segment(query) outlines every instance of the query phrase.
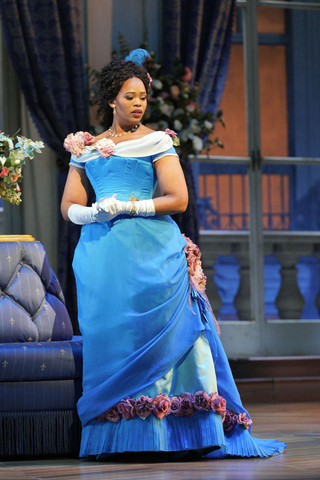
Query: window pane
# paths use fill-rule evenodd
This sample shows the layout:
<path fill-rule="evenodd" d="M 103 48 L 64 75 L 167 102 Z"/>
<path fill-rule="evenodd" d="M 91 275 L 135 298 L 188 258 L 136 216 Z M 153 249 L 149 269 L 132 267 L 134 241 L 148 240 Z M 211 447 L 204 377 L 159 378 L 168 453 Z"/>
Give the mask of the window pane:
<path fill-rule="evenodd" d="M 261 132 L 261 150 L 263 156 L 288 156 L 288 119 L 287 96 L 286 50 L 285 46 L 281 45 L 259 45 L 259 70 L 260 92 L 260 110 Z"/>
<path fill-rule="evenodd" d="M 285 33 L 285 13 L 284 9 L 263 7 L 258 7 L 257 11 L 258 25 L 258 33 L 266 33 L 281 34 Z"/>
<path fill-rule="evenodd" d="M 243 45 L 233 44 L 231 50 L 231 55 L 228 75 L 225 88 L 220 106 L 223 112 L 223 116 L 226 126 L 224 129 L 221 124 L 216 123 L 216 129 L 211 139 L 218 137 L 225 147 L 222 149 L 215 147 L 211 149 L 210 155 L 237 156 L 247 156 L 246 116 L 245 111 L 245 98 L 244 75 L 243 52 Z"/>

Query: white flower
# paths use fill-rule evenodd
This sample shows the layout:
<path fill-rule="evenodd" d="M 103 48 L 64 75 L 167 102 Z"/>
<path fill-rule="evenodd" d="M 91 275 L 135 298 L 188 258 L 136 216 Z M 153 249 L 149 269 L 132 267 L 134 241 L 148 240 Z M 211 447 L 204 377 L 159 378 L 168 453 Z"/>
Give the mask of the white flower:
<path fill-rule="evenodd" d="M 163 103 L 165 104 L 160 104 L 160 109 L 161 113 L 169 117 L 170 117 L 174 110 L 174 106 L 172 105 L 167 104 Z"/>
<path fill-rule="evenodd" d="M 4 165 L 7 159 L 5 158 L 7 157 L 1 156 L 0 158 L 0 162 L 2 166 Z"/>
<path fill-rule="evenodd" d="M 195 110 L 195 106 L 192 104 L 188 104 L 186 107 L 186 111 L 189 112 L 193 112 Z"/>
<path fill-rule="evenodd" d="M 207 120 L 204 121 L 204 126 L 207 130 L 211 130 L 213 128 L 213 124 Z"/>
<path fill-rule="evenodd" d="M 199 123 L 197 119 L 192 119 L 190 123 L 190 127 L 192 132 L 195 133 L 199 133 L 200 131 Z"/>
<path fill-rule="evenodd" d="M 174 129 L 174 130 L 179 131 L 183 128 L 183 125 L 180 120 L 176 119 L 175 119 L 173 123 Z"/>
<path fill-rule="evenodd" d="M 203 142 L 201 138 L 195 135 L 192 141 L 194 150 L 197 150 L 195 151 L 200 152 L 203 148 Z"/>
<path fill-rule="evenodd" d="M 179 132 L 179 138 L 182 143 L 184 143 L 188 141 L 188 134 L 187 130 L 181 130 L 183 131 Z"/>
<path fill-rule="evenodd" d="M 152 84 L 153 88 L 157 90 L 161 90 L 163 88 L 163 84 L 160 80 L 156 79 L 154 80 L 153 80 Z"/>

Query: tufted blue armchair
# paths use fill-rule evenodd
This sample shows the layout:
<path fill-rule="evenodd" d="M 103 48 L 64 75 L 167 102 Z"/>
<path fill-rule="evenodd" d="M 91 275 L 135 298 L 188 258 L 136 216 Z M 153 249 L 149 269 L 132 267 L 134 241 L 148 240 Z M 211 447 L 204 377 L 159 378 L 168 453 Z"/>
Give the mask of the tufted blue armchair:
<path fill-rule="evenodd" d="M 28 236 L 22 236 L 18 238 L 0 237 L 0 456 L 77 453 L 79 448 L 80 426 L 76 411 L 76 403 L 81 394 L 82 360 L 82 337 L 73 337 L 73 330 L 59 282 L 49 264 L 45 250 L 42 244 Z"/>

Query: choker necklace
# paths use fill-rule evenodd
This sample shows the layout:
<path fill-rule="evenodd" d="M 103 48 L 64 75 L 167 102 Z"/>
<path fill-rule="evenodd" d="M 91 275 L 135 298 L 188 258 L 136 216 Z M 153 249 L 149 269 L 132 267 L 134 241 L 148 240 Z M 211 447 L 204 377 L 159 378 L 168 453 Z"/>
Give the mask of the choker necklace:
<path fill-rule="evenodd" d="M 108 134 L 113 137 L 120 137 L 127 134 L 132 133 L 134 133 L 139 127 L 141 123 L 142 122 L 139 122 L 133 127 L 129 130 L 120 134 L 116 134 L 112 133 L 111 128 L 111 126 L 108 130 Z"/>

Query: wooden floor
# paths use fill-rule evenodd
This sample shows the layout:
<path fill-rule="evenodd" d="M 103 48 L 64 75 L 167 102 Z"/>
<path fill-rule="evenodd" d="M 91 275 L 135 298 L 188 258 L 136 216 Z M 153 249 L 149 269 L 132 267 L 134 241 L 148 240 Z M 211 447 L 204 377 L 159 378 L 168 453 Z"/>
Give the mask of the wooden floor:
<path fill-rule="evenodd" d="M 53 480 L 57 479 L 64 480 L 141 480 L 153 479 L 162 480 L 256 480 L 320 480 L 320 403 L 293 403 L 291 404 L 258 404 L 248 407 L 253 419 L 255 436 L 262 438 L 277 438 L 287 443 L 287 448 L 282 455 L 264 459 L 243 459 L 203 460 L 195 462 L 163 463 L 98 463 L 75 459 L 48 459 L 20 461 L 0 461 L 0 480 Z"/>

